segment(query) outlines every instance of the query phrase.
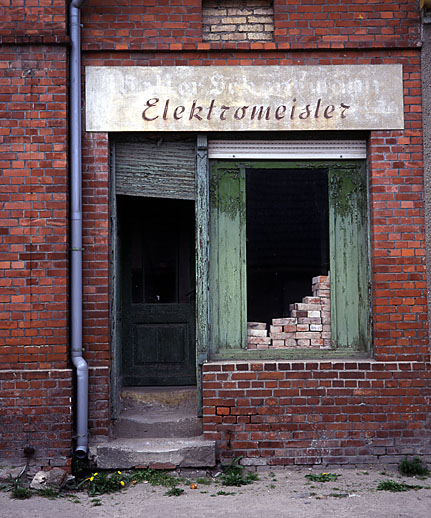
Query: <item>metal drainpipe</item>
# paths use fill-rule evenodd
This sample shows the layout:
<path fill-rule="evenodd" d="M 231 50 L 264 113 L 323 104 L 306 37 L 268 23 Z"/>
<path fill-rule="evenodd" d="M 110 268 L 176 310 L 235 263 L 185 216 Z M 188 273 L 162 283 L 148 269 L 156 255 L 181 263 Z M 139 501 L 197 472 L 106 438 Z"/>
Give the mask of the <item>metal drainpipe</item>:
<path fill-rule="evenodd" d="M 71 299 L 71 351 L 72 361 L 77 373 L 77 399 L 76 442 L 75 455 L 79 458 L 83 458 L 87 455 L 88 447 L 88 366 L 82 355 L 82 201 L 82 194 L 81 190 L 82 176 L 81 120 L 81 41 L 80 8 L 85 0 L 72 0 L 70 6 L 70 27 L 71 45 L 70 86 L 71 120 L 70 124 L 71 160 Z"/>

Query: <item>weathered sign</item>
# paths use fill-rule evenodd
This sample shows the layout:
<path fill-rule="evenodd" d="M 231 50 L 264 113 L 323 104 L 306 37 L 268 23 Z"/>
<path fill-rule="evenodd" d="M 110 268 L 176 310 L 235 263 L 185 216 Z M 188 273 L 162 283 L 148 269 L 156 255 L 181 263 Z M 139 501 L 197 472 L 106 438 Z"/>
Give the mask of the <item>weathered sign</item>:
<path fill-rule="evenodd" d="M 86 67 L 86 131 L 113 131 L 263 131 L 399 129 L 404 128 L 402 70 L 402 65 L 350 65 L 346 66 L 277 66 L 145 67 Z"/>

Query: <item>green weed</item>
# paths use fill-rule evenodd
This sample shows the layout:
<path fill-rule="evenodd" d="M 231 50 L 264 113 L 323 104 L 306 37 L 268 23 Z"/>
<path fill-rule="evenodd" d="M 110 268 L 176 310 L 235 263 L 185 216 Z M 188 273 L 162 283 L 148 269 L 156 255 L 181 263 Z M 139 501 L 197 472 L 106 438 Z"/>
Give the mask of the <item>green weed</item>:
<path fill-rule="evenodd" d="M 196 479 L 196 483 L 200 484 L 201 485 L 211 485 L 212 481 L 212 480 L 206 477 L 200 477 Z"/>
<path fill-rule="evenodd" d="M 397 482 L 393 480 L 388 479 L 378 483 L 377 490 L 381 491 L 400 492 L 404 492 L 413 489 L 417 490 L 422 488 L 424 486 L 414 485 L 410 485 L 403 482 Z"/>
<path fill-rule="evenodd" d="M 245 473 L 243 467 L 239 463 L 242 457 L 238 457 L 233 459 L 231 463 L 227 465 L 222 465 L 223 473 L 220 478 L 223 484 L 227 486 L 234 486 L 239 487 L 243 485 L 248 485 L 259 479 L 256 473 Z"/>
<path fill-rule="evenodd" d="M 166 496 L 179 496 L 184 493 L 184 489 L 177 487 L 172 487 L 165 493 L 163 494 Z"/>
<path fill-rule="evenodd" d="M 130 477 L 132 478 L 134 483 L 147 482 L 154 486 L 161 486 L 169 488 L 174 487 L 178 485 L 178 483 L 185 483 L 185 479 L 175 477 L 171 475 L 165 471 L 161 470 L 145 469 L 137 470 L 132 473 Z"/>
<path fill-rule="evenodd" d="M 398 467 L 399 471 L 402 475 L 409 476 L 420 476 L 424 477 L 429 475 L 429 471 L 426 465 L 422 462 L 420 458 L 416 457 L 411 460 L 407 459 L 407 458 L 402 460 Z"/>
<path fill-rule="evenodd" d="M 42 497 L 49 498 L 47 499 L 53 500 L 59 497 L 60 495 L 59 491 L 58 491 L 51 487 L 47 487 L 37 491 L 37 494 Z"/>
<path fill-rule="evenodd" d="M 28 499 L 32 496 L 32 492 L 27 488 L 25 488 L 19 485 L 17 485 L 11 489 L 11 497 L 14 499 Z"/>
<path fill-rule="evenodd" d="M 21 485 L 20 480 L 24 470 L 22 470 L 20 474 L 14 479 L 10 474 L 7 482 L 0 487 L 0 490 L 12 493 L 11 494 L 11 498 L 16 499 L 26 499 L 31 498 L 32 494 L 31 490 Z"/>
<path fill-rule="evenodd" d="M 324 473 L 326 472 L 318 474 L 310 473 L 305 475 L 305 478 L 307 478 L 312 481 L 317 482 L 323 482 L 336 481 L 337 479 L 340 475 L 329 473 Z"/>
<path fill-rule="evenodd" d="M 83 485 L 87 490 L 89 497 L 110 493 L 113 493 L 121 490 L 125 487 L 128 480 L 128 475 L 123 475 L 121 471 L 117 471 L 113 473 L 105 472 L 95 473 L 83 481 Z"/>

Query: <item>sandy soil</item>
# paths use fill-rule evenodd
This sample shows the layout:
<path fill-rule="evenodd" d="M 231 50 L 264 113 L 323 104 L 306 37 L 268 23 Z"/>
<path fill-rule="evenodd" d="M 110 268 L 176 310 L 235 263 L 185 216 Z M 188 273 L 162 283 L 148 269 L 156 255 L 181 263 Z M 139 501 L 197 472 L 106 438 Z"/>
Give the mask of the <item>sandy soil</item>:
<path fill-rule="evenodd" d="M 431 477 L 423 480 L 401 476 L 397 473 L 376 468 L 361 469 L 328 469 L 327 472 L 338 474 L 338 480 L 330 482 L 311 482 L 304 476 L 310 473 L 322 473 L 324 469 L 272 469 L 259 472 L 259 480 L 250 485 L 239 488 L 223 486 L 220 482 L 213 482 L 209 485 L 199 484 L 197 489 L 192 489 L 187 485 L 180 485 L 186 491 L 179 497 L 165 496 L 166 488 L 154 487 L 149 484 L 138 484 L 119 493 L 92 498 L 81 492 L 53 500 L 36 496 L 28 500 L 13 500 L 8 493 L 0 492 L 0 516 L 12 518 L 54 518 L 143 517 L 157 518 L 161 517 L 178 518 L 244 517 L 248 518 L 269 517 L 274 518 L 283 517 L 308 518 L 317 517 L 344 518 L 349 517 L 398 518 L 431 518 Z M 396 493 L 376 490 L 379 481 L 390 479 L 412 485 L 421 485 L 422 489 Z M 202 474 L 195 472 L 189 472 L 185 474 L 191 481 Z M 227 495 L 217 494 L 223 490 Z"/>

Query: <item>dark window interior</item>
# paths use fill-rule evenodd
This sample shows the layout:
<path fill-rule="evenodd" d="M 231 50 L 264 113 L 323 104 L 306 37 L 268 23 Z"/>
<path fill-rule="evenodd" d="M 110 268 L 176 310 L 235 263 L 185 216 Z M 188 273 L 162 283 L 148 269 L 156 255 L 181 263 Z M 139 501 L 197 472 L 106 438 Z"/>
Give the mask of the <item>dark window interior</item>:
<path fill-rule="evenodd" d="M 312 276 L 327 275 L 329 268 L 328 174 L 327 169 L 246 169 L 246 187 L 247 271 L 247 320 L 271 323 L 272 318 L 289 317 L 289 304 L 300 302 L 304 296 L 311 295 Z"/>

